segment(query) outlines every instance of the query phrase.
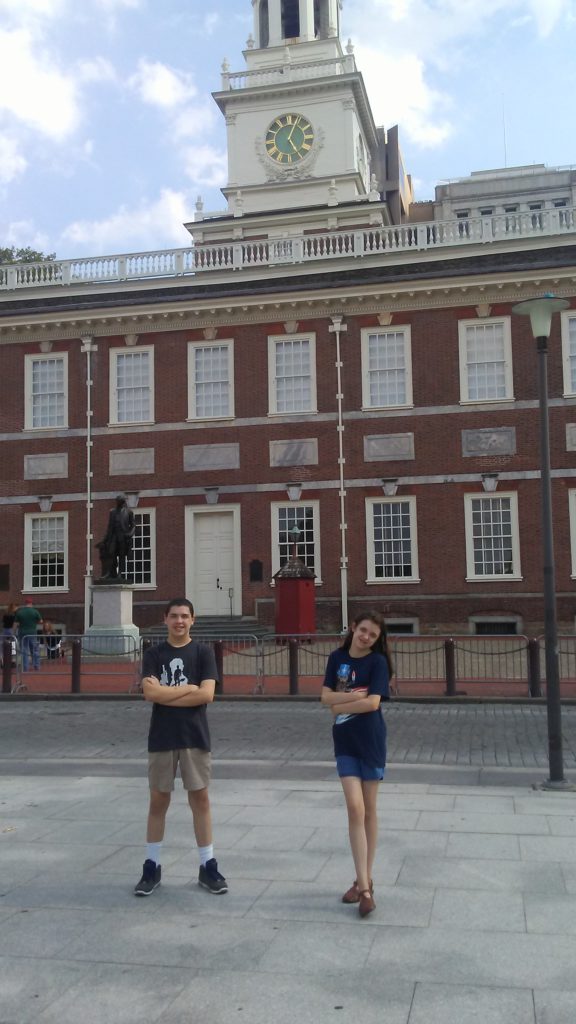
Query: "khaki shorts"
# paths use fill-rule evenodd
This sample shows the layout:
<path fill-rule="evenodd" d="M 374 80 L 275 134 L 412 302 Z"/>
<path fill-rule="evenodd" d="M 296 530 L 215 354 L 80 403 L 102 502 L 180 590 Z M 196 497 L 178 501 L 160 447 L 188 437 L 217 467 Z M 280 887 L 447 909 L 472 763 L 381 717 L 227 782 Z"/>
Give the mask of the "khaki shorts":
<path fill-rule="evenodd" d="M 178 764 L 184 788 L 188 791 L 195 791 L 206 788 L 209 784 L 211 777 L 211 752 L 197 748 L 170 751 L 150 752 L 148 756 L 148 772 L 150 789 L 162 792 L 170 792 L 174 790 L 174 782 L 177 772 Z"/>

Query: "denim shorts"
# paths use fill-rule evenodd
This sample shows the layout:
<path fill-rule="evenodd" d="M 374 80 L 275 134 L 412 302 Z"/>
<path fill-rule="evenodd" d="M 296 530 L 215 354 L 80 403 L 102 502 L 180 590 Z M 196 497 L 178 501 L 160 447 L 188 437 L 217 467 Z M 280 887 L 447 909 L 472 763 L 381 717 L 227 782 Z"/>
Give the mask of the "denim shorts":
<path fill-rule="evenodd" d="M 340 755 L 336 757 L 336 764 L 339 777 L 353 776 L 358 777 L 363 781 L 381 781 L 384 776 L 384 768 L 372 766 L 360 758 L 344 755 Z"/>

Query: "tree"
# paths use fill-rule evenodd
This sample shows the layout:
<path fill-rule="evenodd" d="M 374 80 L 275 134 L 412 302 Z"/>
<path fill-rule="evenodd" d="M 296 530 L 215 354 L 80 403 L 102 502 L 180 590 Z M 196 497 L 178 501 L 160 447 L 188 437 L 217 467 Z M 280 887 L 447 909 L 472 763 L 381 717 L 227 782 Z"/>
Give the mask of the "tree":
<path fill-rule="evenodd" d="M 55 253 L 47 254 L 34 250 L 29 247 L 19 248 L 12 246 L 10 247 L 0 247 L 0 264 L 33 263 L 55 260 Z"/>

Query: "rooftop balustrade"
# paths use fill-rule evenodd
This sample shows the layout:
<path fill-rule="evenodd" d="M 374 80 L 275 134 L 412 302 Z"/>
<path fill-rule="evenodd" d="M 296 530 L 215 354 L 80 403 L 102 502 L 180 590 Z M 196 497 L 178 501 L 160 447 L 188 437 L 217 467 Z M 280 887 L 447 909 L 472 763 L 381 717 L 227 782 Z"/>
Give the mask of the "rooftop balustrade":
<path fill-rule="evenodd" d="M 444 249 L 455 249 L 514 241 L 547 239 L 556 236 L 574 236 L 576 232 L 576 208 L 564 208 L 523 212 L 462 219 L 325 231 L 288 237 L 198 244 L 186 248 L 118 255 L 0 265 L 0 292 L 25 291 L 153 280 L 185 278 L 208 272 L 221 275 L 257 268 L 271 268 L 284 265 L 329 263 L 334 264 L 343 259 L 363 260 L 373 257 L 393 261 L 398 254 Z"/>

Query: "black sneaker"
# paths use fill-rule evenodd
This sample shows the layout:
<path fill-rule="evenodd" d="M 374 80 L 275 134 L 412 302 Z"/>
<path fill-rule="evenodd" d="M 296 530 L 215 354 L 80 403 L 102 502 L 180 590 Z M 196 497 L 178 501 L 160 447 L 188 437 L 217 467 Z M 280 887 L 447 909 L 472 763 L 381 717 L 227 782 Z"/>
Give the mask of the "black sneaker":
<path fill-rule="evenodd" d="M 138 896 L 149 896 L 161 882 L 161 866 L 156 864 L 153 860 L 148 859 L 144 862 L 143 869 L 143 873 L 141 878 L 134 890 L 134 894 Z"/>
<path fill-rule="evenodd" d="M 228 887 L 225 879 L 218 870 L 217 862 L 213 857 L 204 865 L 200 867 L 199 872 L 198 884 L 206 889 L 213 894 L 223 894 L 228 892 Z"/>

